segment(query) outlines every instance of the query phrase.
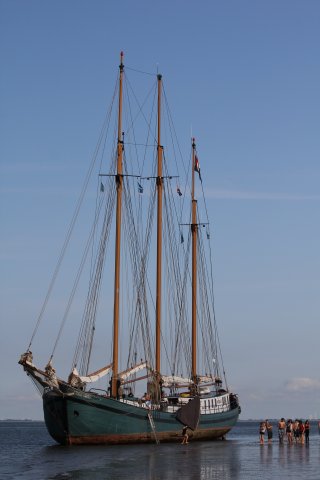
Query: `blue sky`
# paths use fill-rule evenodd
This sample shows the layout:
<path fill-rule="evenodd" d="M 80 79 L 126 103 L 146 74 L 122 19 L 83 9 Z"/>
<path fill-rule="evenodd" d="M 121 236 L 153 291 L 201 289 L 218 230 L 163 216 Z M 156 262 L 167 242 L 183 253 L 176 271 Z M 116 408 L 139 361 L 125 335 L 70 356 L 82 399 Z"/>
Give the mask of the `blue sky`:
<path fill-rule="evenodd" d="M 320 262 L 319 257 L 320 157 L 320 4 L 317 0 L 165 1 L 34 1 L 2 0 L 0 4 L 0 38 L 1 72 L 0 81 L 1 235 L 1 364 L 0 418 L 42 418 L 41 402 L 16 362 L 20 354 L 25 350 L 38 314 L 97 139 L 116 77 L 120 49 L 125 51 L 126 65 L 146 71 L 162 71 L 181 144 L 189 141 L 191 128 L 196 136 L 209 207 L 209 215 L 214 227 L 215 289 L 216 309 L 225 364 L 230 385 L 240 396 L 244 418 L 291 416 L 320 416 L 320 380 L 318 368 L 318 345 L 320 334 Z"/>

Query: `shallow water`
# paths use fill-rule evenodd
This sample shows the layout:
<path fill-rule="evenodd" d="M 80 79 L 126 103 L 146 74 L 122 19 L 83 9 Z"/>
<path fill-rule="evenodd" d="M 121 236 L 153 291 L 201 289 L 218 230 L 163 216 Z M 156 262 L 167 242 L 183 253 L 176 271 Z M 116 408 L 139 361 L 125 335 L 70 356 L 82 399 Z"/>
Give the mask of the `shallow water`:
<path fill-rule="evenodd" d="M 0 479 L 30 479 L 34 480 L 51 479 L 121 479 L 140 480 L 147 479 L 158 480 L 175 479 L 198 480 L 217 479 L 221 480 L 276 479 L 304 479 L 308 480 L 319 479 L 320 439 L 316 425 L 312 425 L 309 445 L 280 445 L 275 437 L 272 445 L 259 445 L 258 436 L 259 422 L 239 422 L 225 441 L 205 442 L 191 442 L 187 445 L 171 444 L 128 446 L 95 446 L 63 447 L 56 444 L 47 433 L 44 422 L 0 422 Z"/>

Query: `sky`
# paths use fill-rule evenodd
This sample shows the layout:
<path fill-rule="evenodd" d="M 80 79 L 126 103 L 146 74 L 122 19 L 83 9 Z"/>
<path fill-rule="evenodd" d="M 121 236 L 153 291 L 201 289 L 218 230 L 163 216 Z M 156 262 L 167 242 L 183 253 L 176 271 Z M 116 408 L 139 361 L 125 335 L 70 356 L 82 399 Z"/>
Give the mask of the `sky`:
<path fill-rule="evenodd" d="M 120 51 L 124 50 L 126 65 L 145 71 L 160 71 L 164 77 L 181 143 L 190 141 L 190 131 L 196 136 L 210 219 L 213 223 L 215 303 L 224 362 L 230 388 L 239 394 L 243 418 L 320 417 L 319 339 L 320 335 L 320 225 L 319 218 L 320 196 L 320 2 L 316 0 L 205 0 L 197 2 L 186 0 L 141 1 L 29 0 L 0 0 L 0 7 L 0 129 L 1 133 L 0 148 L 0 257 L 1 261 L 0 286 L 1 329 L 0 344 L 0 419 L 17 418 L 43 419 L 41 400 L 17 362 L 21 353 L 25 351 L 47 290 L 53 269 L 96 143 L 117 73 Z M 48 331 L 41 332 L 43 350 Z"/>

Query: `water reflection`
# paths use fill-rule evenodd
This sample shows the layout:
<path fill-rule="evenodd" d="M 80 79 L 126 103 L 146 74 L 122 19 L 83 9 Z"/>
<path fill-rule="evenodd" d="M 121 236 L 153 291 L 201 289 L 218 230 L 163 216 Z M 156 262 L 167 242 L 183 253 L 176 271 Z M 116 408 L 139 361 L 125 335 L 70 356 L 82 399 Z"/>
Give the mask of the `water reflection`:
<path fill-rule="evenodd" d="M 263 464 L 268 464 L 272 463 L 273 459 L 273 445 L 271 444 L 267 444 L 263 445 L 259 445 L 260 451 L 260 463 Z"/>
<path fill-rule="evenodd" d="M 109 479 L 142 480 L 165 480 L 169 479 L 178 480 L 182 478 L 186 480 L 238 480 L 241 469 L 239 457 L 240 446 L 236 442 L 228 441 L 219 441 L 215 442 L 192 442 L 188 445 L 179 445 L 181 443 L 153 445 L 121 446 L 71 447 L 50 447 L 45 450 L 45 457 L 38 472 L 42 478 L 50 479 L 71 478 L 75 480 L 90 479 Z"/>
<path fill-rule="evenodd" d="M 149 475 L 145 478 L 158 479 L 183 478 L 189 480 L 202 480 L 213 479 L 226 480 L 237 479 L 240 468 L 240 464 L 237 445 L 230 442 L 206 442 L 200 443 L 196 442 L 185 446 L 179 445 L 168 445 L 156 448 L 149 455 L 149 466 L 148 464 Z M 134 479 L 141 480 L 141 476 L 136 476 L 134 474 L 129 476 Z"/>
<path fill-rule="evenodd" d="M 146 445 L 123 447 L 88 447 L 52 449 L 49 456 L 56 467 L 63 461 L 63 470 L 58 469 L 57 476 L 49 475 L 51 461 L 47 466 L 47 470 L 41 478 L 60 479 L 60 475 L 71 475 L 74 480 L 111 478 L 137 480 L 178 480 L 182 478 L 186 480 L 244 480 L 262 478 L 266 480 L 282 477 L 296 479 L 301 478 L 318 479 L 315 458 L 315 445 L 311 446 L 312 456 L 307 445 L 279 445 L 278 443 L 259 445 L 257 441 L 251 440 L 242 442 L 236 441 L 191 443 L 187 445 L 174 444 Z"/>
<path fill-rule="evenodd" d="M 295 466 L 299 467 L 308 465 L 310 460 L 310 450 L 308 445 L 292 444 L 280 444 L 276 443 L 273 445 L 264 445 L 260 446 L 260 462 L 261 466 L 265 465 L 266 466 L 274 464 L 278 464 L 281 468 L 289 470 Z"/>

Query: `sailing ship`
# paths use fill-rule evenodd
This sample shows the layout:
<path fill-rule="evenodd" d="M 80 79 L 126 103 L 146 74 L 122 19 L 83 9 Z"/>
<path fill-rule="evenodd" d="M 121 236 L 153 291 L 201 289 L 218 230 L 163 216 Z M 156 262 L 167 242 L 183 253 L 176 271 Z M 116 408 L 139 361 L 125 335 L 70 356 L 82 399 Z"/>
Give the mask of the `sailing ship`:
<path fill-rule="evenodd" d="M 45 423 L 51 436 L 60 444 L 119 444 L 179 441 L 183 424 L 191 429 L 193 440 L 210 440 L 223 438 L 236 423 L 240 412 L 238 397 L 227 386 L 216 325 L 213 296 L 211 254 L 206 258 L 206 248 L 210 243 L 210 226 L 207 218 L 201 219 L 195 192 L 203 190 L 196 144 L 193 137 L 188 162 L 191 168 L 191 183 L 188 221 L 183 221 L 185 198 L 180 177 L 169 172 L 176 162 L 167 161 L 167 146 L 162 143 L 162 109 L 166 99 L 162 76 L 158 73 L 152 76 L 154 91 L 152 114 L 155 118 L 154 123 L 148 120 L 144 112 L 144 103 L 138 103 L 137 114 L 132 113 L 132 103 L 129 109 L 131 116 L 124 128 L 124 85 L 127 78 L 121 52 L 114 96 L 94 160 L 105 153 L 111 114 L 115 109 L 115 125 L 108 174 L 99 169 L 96 210 L 80 268 L 77 273 L 52 352 L 45 367 L 41 369 L 34 363 L 32 349 L 61 265 L 82 200 L 81 193 L 71 225 L 28 347 L 19 362 L 36 385 L 42 397 Z M 89 252 L 92 252 L 89 286 L 74 356 L 66 376 L 58 375 L 52 363 L 60 361 L 56 351 L 62 335 Z M 103 286 L 103 273 L 111 263 L 106 254 L 111 234 L 115 237 L 113 312 L 108 306 L 99 310 L 98 302 L 103 287 L 108 297 L 110 288 Z M 147 126 L 147 139 L 139 143 L 132 129 L 138 116 L 143 118 Z M 105 366 L 89 373 L 96 360 L 94 356 L 97 331 Z M 143 162 L 135 173 L 129 156 L 130 150 L 136 151 L 143 144 Z M 108 324 L 111 347 L 102 349 L 103 338 L 102 329 L 97 327 L 99 316 Z M 100 241 L 95 241 L 99 224 L 101 228 Z M 150 149 L 153 153 L 153 163 L 148 161 Z M 145 185 L 149 185 L 149 191 L 143 194 Z M 157 225 L 152 225 L 155 211 Z M 64 358 L 60 369 L 66 368 Z M 175 144 L 175 134 L 169 136 Z M 123 267 L 126 259 L 130 267 Z M 183 241 L 187 231 L 188 241 Z"/>

